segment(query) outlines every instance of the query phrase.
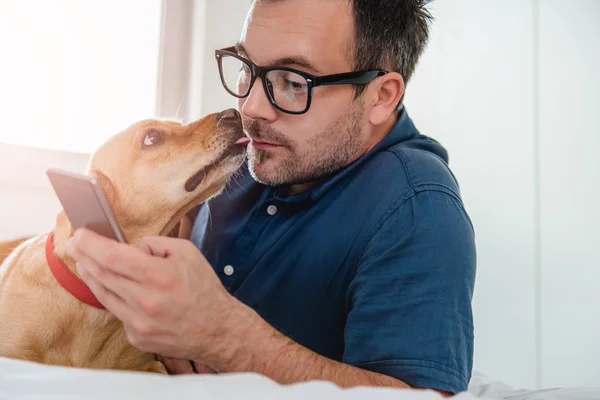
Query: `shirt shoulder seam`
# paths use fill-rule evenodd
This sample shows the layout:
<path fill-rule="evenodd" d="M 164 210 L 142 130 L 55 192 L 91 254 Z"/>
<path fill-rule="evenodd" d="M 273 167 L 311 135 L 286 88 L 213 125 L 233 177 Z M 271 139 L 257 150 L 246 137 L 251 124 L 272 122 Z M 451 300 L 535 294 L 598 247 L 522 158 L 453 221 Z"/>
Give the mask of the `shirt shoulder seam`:
<path fill-rule="evenodd" d="M 443 187 L 453 195 L 458 201 L 462 203 L 459 194 L 454 190 L 446 185 L 439 183 L 433 183 L 433 182 L 425 184 L 415 185 L 413 181 L 412 176 L 409 170 L 407 156 L 408 158 L 407 152 L 394 147 L 385 150 L 393 154 L 398 158 L 402 165 L 409 185 L 416 192 L 422 191 L 424 187 L 433 186 L 438 186 Z M 439 158 L 436 154 L 435 157 Z"/>
<path fill-rule="evenodd" d="M 357 272 L 360 261 L 364 256 L 367 247 L 373 238 L 389 218 L 409 200 L 420 193 L 429 192 L 437 192 L 445 194 L 453 198 L 463 208 L 463 203 L 452 190 L 441 184 L 426 184 L 413 187 L 402 196 L 392 203 L 388 209 L 383 214 L 367 235 L 363 243 L 360 248 L 359 255 L 356 265 L 354 269 L 354 273 Z"/>

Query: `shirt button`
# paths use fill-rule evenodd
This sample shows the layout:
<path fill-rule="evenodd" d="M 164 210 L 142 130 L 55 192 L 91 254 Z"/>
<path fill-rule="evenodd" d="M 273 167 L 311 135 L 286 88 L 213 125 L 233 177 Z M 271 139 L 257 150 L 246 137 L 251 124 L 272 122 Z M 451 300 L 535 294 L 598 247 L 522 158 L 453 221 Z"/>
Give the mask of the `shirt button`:
<path fill-rule="evenodd" d="M 278 210 L 276 206 L 274 205 L 269 205 L 267 209 L 267 213 L 272 216 L 274 216 L 277 212 Z"/>
<path fill-rule="evenodd" d="M 226 275 L 229 276 L 233 275 L 234 271 L 234 270 L 233 266 L 229 265 L 226 265 L 223 270 Z"/>

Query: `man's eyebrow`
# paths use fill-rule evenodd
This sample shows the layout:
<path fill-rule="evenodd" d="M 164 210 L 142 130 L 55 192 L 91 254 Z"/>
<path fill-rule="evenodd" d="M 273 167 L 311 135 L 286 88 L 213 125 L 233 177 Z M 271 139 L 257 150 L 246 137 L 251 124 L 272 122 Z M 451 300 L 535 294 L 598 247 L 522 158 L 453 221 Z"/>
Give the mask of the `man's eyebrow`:
<path fill-rule="evenodd" d="M 283 57 L 278 59 L 274 62 L 268 65 L 273 66 L 279 66 L 296 65 L 304 68 L 310 70 L 315 73 L 319 75 L 320 71 L 304 57 L 300 56 L 289 56 L 287 57 Z M 250 58 L 247 52 L 241 43 L 235 44 L 235 50 L 237 54 L 246 58 Z"/>
<path fill-rule="evenodd" d="M 301 56 L 288 56 L 290 57 L 285 57 L 278 59 L 274 62 L 274 65 L 279 66 L 292 65 L 296 65 L 312 71 L 318 74 L 320 71 L 312 64 L 305 58 Z"/>

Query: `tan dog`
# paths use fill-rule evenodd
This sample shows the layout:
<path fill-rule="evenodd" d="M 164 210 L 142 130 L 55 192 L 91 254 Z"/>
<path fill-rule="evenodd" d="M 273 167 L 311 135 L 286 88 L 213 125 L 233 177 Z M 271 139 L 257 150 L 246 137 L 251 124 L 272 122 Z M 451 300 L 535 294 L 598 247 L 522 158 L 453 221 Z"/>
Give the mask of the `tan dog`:
<path fill-rule="evenodd" d="M 137 123 L 110 139 L 91 156 L 86 173 L 95 176 L 105 191 L 119 223 L 130 244 L 136 245 L 142 237 L 152 235 L 168 235 L 176 230 L 183 217 L 199 203 L 219 193 L 226 182 L 242 163 L 245 146 L 236 143 L 245 142 L 240 117 L 237 111 L 230 109 L 218 114 L 212 114 L 186 126 L 173 122 L 148 120 Z M 0 356 L 30 360 L 43 363 L 87 368 L 122 369 L 167 373 L 164 365 L 156 360 L 154 355 L 140 351 L 128 343 L 121 322 L 108 312 L 80 302 L 61 286 L 49 269 L 45 254 L 47 233 L 22 242 L 0 266 Z M 76 274 L 75 263 L 64 251 L 65 242 L 74 232 L 65 214 L 62 210 L 57 217 L 54 232 L 54 252 L 72 272 Z M 190 221 L 180 226 L 184 236 L 189 236 Z"/>
<path fill-rule="evenodd" d="M 22 243 L 30 238 L 31 237 L 22 237 L 17 239 L 3 242 L 0 242 L 0 266 L 4 260 Z"/>

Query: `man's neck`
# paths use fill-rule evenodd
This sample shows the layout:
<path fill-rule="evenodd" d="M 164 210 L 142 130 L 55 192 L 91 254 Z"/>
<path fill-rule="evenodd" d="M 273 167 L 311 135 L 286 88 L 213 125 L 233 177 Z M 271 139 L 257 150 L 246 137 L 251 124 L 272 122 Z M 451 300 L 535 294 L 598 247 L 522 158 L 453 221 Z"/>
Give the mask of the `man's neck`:
<path fill-rule="evenodd" d="M 314 182 L 310 182 L 296 185 L 287 186 L 283 188 L 282 187 L 281 193 L 283 196 L 288 197 L 307 191 L 319 183 L 319 181 L 312 181 Z"/>

